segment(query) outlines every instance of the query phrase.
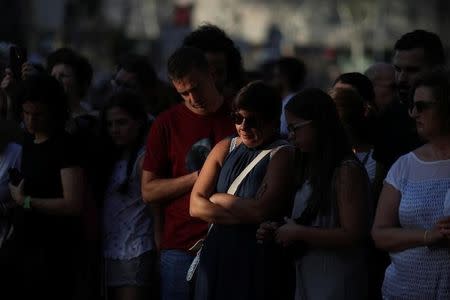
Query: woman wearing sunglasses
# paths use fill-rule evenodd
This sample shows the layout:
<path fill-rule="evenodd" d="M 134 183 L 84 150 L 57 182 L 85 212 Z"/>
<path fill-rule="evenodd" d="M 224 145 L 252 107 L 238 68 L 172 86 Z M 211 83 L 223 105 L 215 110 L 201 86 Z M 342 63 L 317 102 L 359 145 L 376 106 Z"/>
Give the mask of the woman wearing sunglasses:
<path fill-rule="evenodd" d="M 194 299 L 279 299 L 280 291 L 277 285 L 281 278 L 273 268 L 276 264 L 277 253 L 267 245 L 257 243 L 255 234 L 259 224 L 266 220 L 280 220 L 286 213 L 290 206 L 294 153 L 292 148 L 279 138 L 279 122 L 281 110 L 281 103 L 273 89 L 261 82 L 253 82 L 242 89 L 232 103 L 234 121 L 238 137 L 224 140 L 216 145 L 208 157 L 194 186 L 191 194 L 190 211 L 191 215 L 214 224 L 204 242 L 197 271 L 194 295 Z M 228 194 L 229 187 L 241 173 L 260 153 L 267 149 L 271 150 L 254 167 L 242 181 L 234 194 Z"/>
<path fill-rule="evenodd" d="M 418 79 L 413 88 L 413 97 L 410 109 L 410 115 L 416 122 L 417 133 L 428 142 L 419 148 L 399 158 L 391 168 L 387 176 L 378 204 L 372 235 L 378 247 L 390 253 L 391 263 L 386 270 L 382 289 L 383 299 L 450 299 L 450 137 L 450 76 L 442 71 L 435 71 Z"/>
<path fill-rule="evenodd" d="M 367 175 L 363 167 L 354 155 L 338 116 L 335 105 L 330 96 L 318 89 L 306 89 L 293 97 L 285 107 L 290 140 L 299 152 L 296 175 L 298 189 L 296 193 L 291 217 L 285 219 L 286 223 L 280 227 L 273 223 L 262 223 L 257 233 L 258 239 L 265 240 L 271 239 L 286 247 L 291 247 L 289 252 L 294 256 L 296 272 L 296 286 L 295 299 L 367 299 L 367 271 L 365 242 L 369 232 L 368 199 L 369 188 Z"/>

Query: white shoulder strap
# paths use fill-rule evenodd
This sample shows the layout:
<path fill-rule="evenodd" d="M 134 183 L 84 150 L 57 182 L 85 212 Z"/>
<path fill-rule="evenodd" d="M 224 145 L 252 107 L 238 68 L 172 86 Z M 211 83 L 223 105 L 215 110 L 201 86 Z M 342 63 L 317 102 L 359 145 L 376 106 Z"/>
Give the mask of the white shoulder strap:
<path fill-rule="evenodd" d="M 252 161 L 239 175 L 233 182 L 230 186 L 227 192 L 229 194 L 234 195 L 234 194 L 242 181 L 247 175 L 256 165 L 261 160 L 273 150 L 271 149 L 265 149 L 267 150 L 262 150 Z"/>

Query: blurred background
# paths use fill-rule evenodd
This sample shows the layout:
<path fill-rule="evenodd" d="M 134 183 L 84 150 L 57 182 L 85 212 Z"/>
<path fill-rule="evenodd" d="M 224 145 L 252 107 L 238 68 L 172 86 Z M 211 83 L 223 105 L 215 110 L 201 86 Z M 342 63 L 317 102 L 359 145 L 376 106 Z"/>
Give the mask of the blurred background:
<path fill-rule="evenodd" d="M 202 23 L 212 23 L 224 29 L 240 48 L 246 70 L 261 70 L 265 63 L 282 55 L 296 56 L 304 60 L 309 68 L 309 84 L 327 88 L 335 77 L 343 72 L 365 70 L 367 66 L 376 61 L 390 61 L 394 43 L 404 33 L 419 28 L 438 33 L 447 49 L 449 40 L 446 33 L 450 31 L 450 1 L 444 0 L 416 1 L 412 0 L 196 0 L 0 0 L 0 41 L 16 43 L 27 48 L 29 59 L 37 63 L 42 63 L 45 56 L 56 48 L 64 46 L 72 47 L 90 59 L 95 71 L 95 81 L 113 74 L 117 57 L 122 53 L 135 52 L 149 57 L 162 79 L 166 79 L 165 62 L 175 48 L 180 45 L 183 37 Z"/>

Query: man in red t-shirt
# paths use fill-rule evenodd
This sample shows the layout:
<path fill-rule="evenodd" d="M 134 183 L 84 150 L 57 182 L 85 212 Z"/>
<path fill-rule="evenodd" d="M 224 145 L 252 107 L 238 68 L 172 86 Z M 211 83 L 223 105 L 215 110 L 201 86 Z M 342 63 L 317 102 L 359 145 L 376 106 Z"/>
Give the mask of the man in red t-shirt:
<path fill-rule="evenodd" d="M 178 93 L 182 96 L 184 102 L 173 107 L 161 114 L 153 123 L 148 139 L 142 177 L 142 190 L 144 201 L 152 204 L 155 208 L 155 238 L 157 246 L 160 250 L 161 294 L 161 299 L 174 299 L 178 300 L 189 299 L 189 287 L 186 281 L 186 274 L 195 254 L 188 251 L 199 239 L 205 236 L 208 225 L 199 219 L 193 218 L 189 215 L 189 205 L 190 193 L 208 153 L 216 143 L 234 133 L 234 127 L 229 117 L 229 109 L 215 86 L 214 77 L 204 55 L 200 50 L 190 47 L 181 47 L 168 60 L 168 70 L 169 76 Z"/>

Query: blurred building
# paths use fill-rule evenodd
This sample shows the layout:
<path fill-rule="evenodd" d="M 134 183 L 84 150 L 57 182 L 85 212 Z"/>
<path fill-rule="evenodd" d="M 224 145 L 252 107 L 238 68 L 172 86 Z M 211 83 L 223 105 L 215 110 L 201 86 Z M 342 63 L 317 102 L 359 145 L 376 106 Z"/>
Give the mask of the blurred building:
<path fill-rule="evenodd" d="M 62 45 L 74 47 L 92 59 L 97 69 L 111 69 L 118 54 L 128 51 L 138 52 L 149 56 L 164 76 L 165 61 L 170 54 L 181 42 L 182 38 L 194 28 L 206 22 L 215 24 L 225 29 L 241 48 L 246 68 L 255 69 L 264 62 L 282 55 L 296 55 L 304 58 L 314 71 L 322 69 L 326 66 L 337 69 L 361 71 L 374 60 L 390 60 L 391 48 L 400 35 L 417 28 L 421 28 L 439 33 L 445 45 L 450 44 L 446 34 L 450 28 L 450 21 L 447 17 L 450 10 L 450 2 L 445 0 L 399 0 L 395 1 L 383 0 L 17 0 L 13 1 L 0 1 L 0 40 L 10 40 L 25 44 L 31 50 L 42 55 Z"/>

